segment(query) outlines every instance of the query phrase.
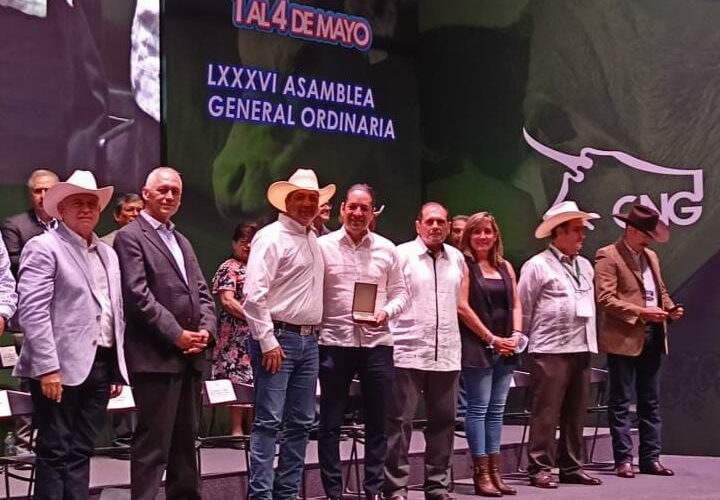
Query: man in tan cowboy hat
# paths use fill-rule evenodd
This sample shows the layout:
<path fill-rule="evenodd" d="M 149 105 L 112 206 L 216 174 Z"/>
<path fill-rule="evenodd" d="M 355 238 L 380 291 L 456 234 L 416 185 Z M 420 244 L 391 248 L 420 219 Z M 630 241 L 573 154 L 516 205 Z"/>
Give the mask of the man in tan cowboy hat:
<path fill-rule="evenodd" d="M 557 483 L 550 474 L 550 469 L 558 465 L 560 483 L 599 485 L 602 481 L 585 473 L 583 469 L 583 432 L 589 387 L 591 353 L 597 353 L 592 263 L 578 254 L 584 242 L 587 221 L 599 218 L 597 214 L 581 211 L 574 201 L 564 201 L 548 209 L 534 234 L 537 239 L 551 237 L 551 242 L 547 249 L 534 256 L 523 265 L 518 285 L 526 332 L 529 337 L 529 351 L 533 361 L 530 372 L 533 399 L 528 448 L 528 470 L 531 485 L 542 488 L 557 488 Z M 556 458 L 555 432 L 559 424 L 560 434 Z"/>
<path fill-rule="evenodd" d="M 69 180 L 52 185 L 45 195 L 43 208 L 51 216 L 61 221 L 56 230 L 31 238 L 22 251 L 18 274 L 19 322 L 25 334 L 25 341 L 13 375 L 29 379 L 34 411 L 33 420 L 38 431 L 36 445 L 37 458 L 35 498 L 88 498 L 90 457 L 102 426 L 109 397 L 118 394 L 122 384 L 128 381 L 123 351 L 124 327 L 120 273 L 116 254 L 108 245 L 98 239 L 93 231 L 112 194 L 113 187 L 98 188 L 91 171 L 74 171 Z"/>
<path fill-rule="evenodd" d="M 668 293 L 662 278 L 657 254 L 647 246 L 651 241 L 666 242 L 669 238 L 668 228 L 654 209 L 635 203 L 627 214 L 614 214 L 615 218 L 625 222 L 626 226 L 621 239 L 596 251 L 595 282 L 601 316 L 599 342 L 601 351 L 607 353 L 609 376 L 609 420 L 617 475 L 624 478 L 634 478 L 630 414 L 630 403 L 636 391 L 640 435 L 639 458 L 640 473 L 672 477 L 673 471 L 663 466 L 659 461 L 661 446 L 661 424 L 659 406 L 659 371 L 663 352 L 667 355 L 666 322 L 683 317 L 683 306 L 674 304 Z"/>
<path fill-rule="evenodd" d="M 323 262 L 315 233 L 311 227 L 320 205 L 328 201 L 336 191 L 333 184 L 320 188 L 315 173 L 308 169 L 298 169 L 288 180 L 273 183 L 267 190 L 268 201 L 280 211 L 277 221 L 261 229 L 253 239 L 244 288 L 246 317 L 252 336 L 248 344 L 255 380 L 255 416 L 251 439 L 250 498 L 266 500 L 294 500 L 297 496 L 303 469 L 307 440 L 315 415 L 315 391 L 318 373 L 317 326 L 321 323 L 323 308 Z M 275 450 L 280 428 L 283 432 L 278 468 L 273 475 Z"/>

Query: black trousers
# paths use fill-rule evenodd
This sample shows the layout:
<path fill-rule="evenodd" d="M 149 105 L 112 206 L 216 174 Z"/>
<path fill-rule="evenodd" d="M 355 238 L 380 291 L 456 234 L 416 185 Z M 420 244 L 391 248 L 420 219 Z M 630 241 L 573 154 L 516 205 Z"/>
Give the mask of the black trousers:
<path fill-rule="evenodd" d="M 532 393 L 532 404 L 528 445 L 528 475 L 533 476 L 543 472 L 548 472 L 556 464 L 562 474 L 571 474 L 581 472 L 584 456 L 583 430 L 587 412 L 587 402 L 589 393 L 591 356 L 589 352 L 563 354 L 534 354 L 532 358 L 533 362 L 530 369 L 530 377 Z M 560 429 L 556 460 L 555 435 L 558 425 Z"/>
<path fill-rule="evenodd" d="M 364 474 L 364 488 L 367 495 L 380 492 L 384 479 L 384 464 L 387 448 L 386 421 L 386 409 L 392 385 L 393 363 L 393 348 L 389 346 L 379 346 L 367 348 L 319 346 L 320 360 L 319 377 L 321 388 L 320 417 L 318 437 L 318 448 L 322 482 L 327 496 L 340 496 L 343 490 L 339 446 L 340 431 L 353 377 L 357 374 L 360 381 L 365 422 Z"/>
<path fill-rule="evenodd" d="M 169 499 L 201 500 L 195 451 L 195 439 L 197 435 L 197 419 L 200 402 L 201 373 L 189 367 L 182 373 L 133 373 L 132 380 L 137 409 L 137 424 L 131 446 L 131 496 L 133 500 L 155 500 L 159 490 L 163 474 L 166 470 L 165 496 Z"/>
<path fill-rule="evenodd" d="M 386 497 L 407 496 L 407 491 L 410 468 L 408 454 L 412 433 L 412 420 L 415 415 L 420 397 L 424 401 L 427 417 L 427 424 L 424 431 L 426 445 L 425 452 L 425 480 L 424 484 L 425 498 L 431 500 L 448 495 L 449 471 L 454 442 L 455 419 L 459 371 L 435 371 L 401 368 L 395 367 L 392 392 L 387 419 L 388 447 L 385 469 L 385 481 L 384 492 Z"/>
<path fill-rule="evenodd" d="M 659 459 L 661 448 L 661 422 L 659 399 L 660 366 L 664 349 L 664 340 L 660 324 L 647 326 L 643 349 L 640 355 L 636 357 L 612 354 L 607 354 L 609 377 L 609 422 L 613 445 L 614 460 L 616 464 L 633 463 L 632 449 L 630 407 L 634 394 L 637 398 L 637 412 L 640 443 L 639 448 L 639 460 L 641 464 L 648 464 Z"/>
<path fill-rule="evenodd" d="M 83 383 L 76 387 L 63 386 L 61 403 L 56 403 L 42 394 L 40 381 L 32 379 L 29 384 L 34 408 L 34 422 L 37 429 L 36 454 L 36 474 L 35 499 L 46 500 L 80 500 L 89 498 L 89 484 L 90 458 L 94 449 L 95 442 L 104 423 L 115 359 L 111 350 L 99 349 L 89 375 Z"/>

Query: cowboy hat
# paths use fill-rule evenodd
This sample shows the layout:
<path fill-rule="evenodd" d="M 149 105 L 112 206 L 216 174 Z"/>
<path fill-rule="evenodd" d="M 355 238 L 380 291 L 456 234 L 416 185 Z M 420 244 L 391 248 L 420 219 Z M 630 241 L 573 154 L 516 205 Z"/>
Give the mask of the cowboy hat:
<path fill-rule="evenodd" d="M 597 213 L 581 211 L 574 201 L 563 201 L 549 208 L 543 216 L 543 220 L 535 231 L 535 238 L 542 239 L 550 236 L 554 228 L 561 224 L 574 219 L 582 219 L 583 222 L 594 219 L 598 219 L 601 217 Z"/>
<path fill-rule="evenodd" d="M 613 214 L 614 217 L 646 234 L 658 242 L 662 243 L 669 240 L 669 228 L 660 218 L 658 212 L 649 207 L 635 203 L 627 214 Z"/>
<path fill-rule="evenodd" d="M 316 174 L 313 170 L 300 168 L 286 181 L 277 181 L 270 185 L 267 192 L 267 196 L 269 203 L 282 212 L 286 212 L 285 200 L 290 193 L 297 190 L 307 190 L 319 192 L 319 206 L 330 200 L 335 193 L 336 187 L 333 183 L 321 188 L 318 187 L 318 182 Z"/>
<path fill-rule="evenodd" d="M 49 188 L 44 197 L 43 202 L 43 208 L 49 215 L 55 218 L 61 219 L 58 209 L 58 204 L 68 197 L 77 194 L 89 194 L 97 196 L 99 201 L 100 211 L 104 209 L 111 199 L 113 191 L 113 187 L 109 186 L 98 188 L 96 181 L 92 172 L 84 170 L 75 170 L 69 178 L 64 182 L 60 182 Z"/>

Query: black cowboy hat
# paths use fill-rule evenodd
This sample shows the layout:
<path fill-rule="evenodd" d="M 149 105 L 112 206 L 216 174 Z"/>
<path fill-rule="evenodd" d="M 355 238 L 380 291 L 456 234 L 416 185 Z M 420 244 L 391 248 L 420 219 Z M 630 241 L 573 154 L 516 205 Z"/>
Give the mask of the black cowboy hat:
<path fill-rule="evenodd" d="M 658 242 L 663 243 L 669 240 L 669 227 L 661 220 L 658 212 L 651 208 L 640 204 L 633 204 L 631 210 L 626 214 L 613 214 L 614 217 L 639 230 L 646 234 Z"/>

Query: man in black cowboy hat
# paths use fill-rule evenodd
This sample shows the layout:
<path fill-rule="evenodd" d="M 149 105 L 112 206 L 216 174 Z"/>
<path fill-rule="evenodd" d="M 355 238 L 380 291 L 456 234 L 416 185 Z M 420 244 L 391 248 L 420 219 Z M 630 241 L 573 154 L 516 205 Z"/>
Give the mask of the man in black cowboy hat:
<path fill-rule="evenodd" d="M 641 473 L 666 476 L 673 476 L 673 471 L 663 466 L 659 460 L 661 445 L 661 423 L 659 405 L 659 370 L 663 353 L 667 354 L 667 321 L 681 318 L 684 312 L 683 306 L 674 304 L 668 293 L 662 278 L 657 254 L 648 247 L 651 241 L 666 242 L 669 238 L 668 228 L 654 209 L 636 203 L 627 214 L 613 214 L 627 225 L 621 240 L 597 250 L 595 268 L 595 285 L 601 318 L 599 340 L 600 351 L 607 353 L 609 376 L 609 420 L 617 475 L 624 478 L 633 478 L 630 406 L 633 391 L 637 391 L 637 411 L 640 437 L 639 456 L 639 468 Z"/>

